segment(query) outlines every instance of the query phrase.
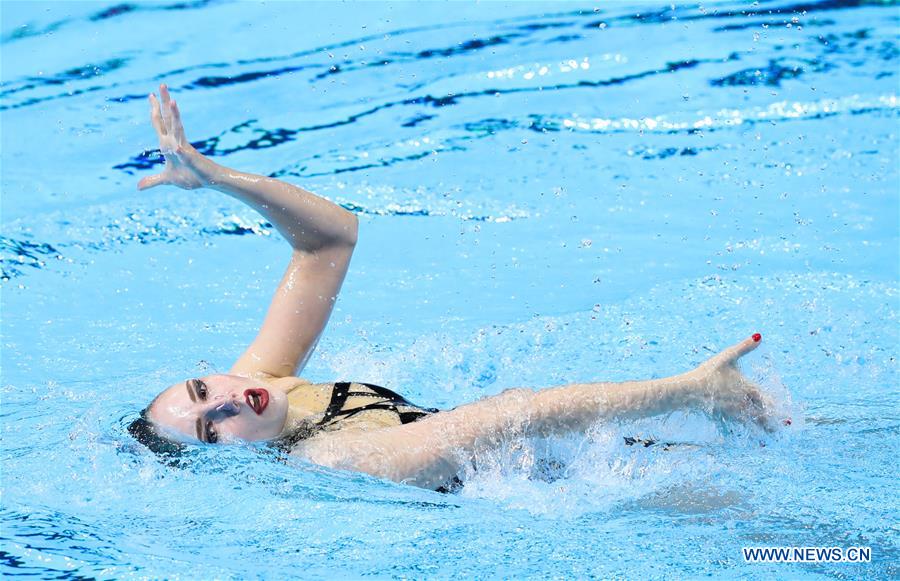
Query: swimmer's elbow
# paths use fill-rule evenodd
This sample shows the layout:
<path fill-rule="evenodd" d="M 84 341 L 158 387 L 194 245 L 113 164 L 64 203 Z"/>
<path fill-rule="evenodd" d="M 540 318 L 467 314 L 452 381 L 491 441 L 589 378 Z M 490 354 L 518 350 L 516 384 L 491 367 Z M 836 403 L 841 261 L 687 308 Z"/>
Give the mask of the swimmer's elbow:
<path fill-rule="evenodd" d="M 358 233 L 359 221 L 356 215 L 348 211 L 344 210 L 338 223 L 333 228 L 330 238 L 329 245 L 336 248 L 343 248 L 348 249 L 352 252 L 356 245 L 358 238 Z"/>
<path fill-rule="evenodd" d="M 372 476 L 398 481 L 402 480 L 409 468 L 409 459 L 398 453 L 393 442 L 382 442 L 376 434 L 338 433 L 323 436 L 304 442 L 293 449 L 292 454 L 317 464 L 331 468 L 366 473 Z"/>
<path fill-rule="evenodd" d="M 458 464 L 452 456 L 445 454 L 442 446 L 431 443 L 410 441 L 396 433 L 391 434 L 388 429 L 380 434 L 372 434 L 369 440 L 345 451 L 339 463 L 335 467 L 365 473 L 374 477 L 423 488 L 435 489 L 448 481 L 458 470 Z"/>
<path fill-rule="evenodd" d="M 358 233 L 359 221 L 357 215 L 351 212 L 347 212 L 349 216 L 345 228 L 345 234 L 347 243 L 351 248 L 355 246 L 358 240 Z"/>
<path fill-rule="evenodd" d="M 362 472 L 374 477 L 425 488 L 436 488 L 447 482 L 459 469 L 458 460 L 442 437 L 408 430 L 418 423 L 370 432 L 336 433 L 306 441 L 295 448 L 293 454 L 315 463 L 335 469 Z"/>
<path fill-rule="evenodd" d="M 382 450 L 378 453 L 356 458 L 352 469 L 375 477 L 400 483 L 428 489 L 436 489 L 445 484 L 458 472 L 459 468 L 458 462 L 453 458 L 438 454 L 434 450 L 416 449 L 409 447 L 405 449 L 398 449 Z"/>
<path fill-rule="evenodd" d="M 376 437 L 366 445 L 357 446 L 352 452 L 344 457 L 346 468 L 365 473 L 380 478 L 401 482 L 407 479 L 418 471 L 422 465 L 426 464 L 427 460 L 408 447 L 399 446 L 392 441 L 384 442 L 378 442 Z"/>

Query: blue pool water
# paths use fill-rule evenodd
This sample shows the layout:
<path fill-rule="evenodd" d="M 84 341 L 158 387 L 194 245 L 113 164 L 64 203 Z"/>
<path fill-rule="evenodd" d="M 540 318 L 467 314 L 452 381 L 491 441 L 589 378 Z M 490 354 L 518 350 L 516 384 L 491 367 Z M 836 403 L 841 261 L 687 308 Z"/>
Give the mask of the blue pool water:
<path fill-rule="evenodd" d="M 899 316 L 898 172 L 900 9 L 892 3 L 811 0 L 689 4 L 545 3 L 422 4 L 2 2 L 2 239 L 2 517 L 0 574 L 56 578 L 588 578 L 897 578 L 898 572 Z M 203 450 L 192 471 L 169 470 L 135 445 L 123 427 L 162 387 L 186 377 L 227 368 L 255 332 L 287 258 L 286 246 L 256 214 L 218 193 L 160 188 L 138 193 L 134 184 L 160 167 L 145 98 L 164 80 L 181 106 L 189 139 L 219 163 L 296 182 L 355 211 L 361 218 L 360 243 L 333 319 L 303 376 L 318 381 L 349 379 L 381 383 L 424 405 L 448 407 L 511 387 L 654 377 L 680 372 L 755 330 L 765 337 L 748 366 L 795 422 L 774 436 L 686 415 L 596 426 L 586 437 L 510 443 L 483 458 L 459 495 L 445 495 L 301 463 L 282 464 L 246 448 Z M 741 546 L 862 546 L 873 549 L 869 564 L 747 564 Z M 621 437 L 637 434 L 695 442 L 696 449 L 627 448 Z M 549 456 L 565 466 L 550 477 L 534 467 Z"/>

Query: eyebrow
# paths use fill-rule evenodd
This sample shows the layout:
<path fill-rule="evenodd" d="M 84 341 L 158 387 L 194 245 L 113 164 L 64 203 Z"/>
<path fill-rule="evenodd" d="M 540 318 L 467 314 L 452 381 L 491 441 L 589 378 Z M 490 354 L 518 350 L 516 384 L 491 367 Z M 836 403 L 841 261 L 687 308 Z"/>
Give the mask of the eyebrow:
<path fill-rule="evenodd" d="M 203 437 L 202 422 L 201 418 L 198 417 L 196 420 L 196 428 L 197 436 L 200 441 L 205 441 Z"/>
<path fill-rule="evenodd" d="M 192 402 L 196 402 L 197 400 L 195 395 L 190 385 L 190 380 L 186 381 L 185 382 L 185 387 Z"/>

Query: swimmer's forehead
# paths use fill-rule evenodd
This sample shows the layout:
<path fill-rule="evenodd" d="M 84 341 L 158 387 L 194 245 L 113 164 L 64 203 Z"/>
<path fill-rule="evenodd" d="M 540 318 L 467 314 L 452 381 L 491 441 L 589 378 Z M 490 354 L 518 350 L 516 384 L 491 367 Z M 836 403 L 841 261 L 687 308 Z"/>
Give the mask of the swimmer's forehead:
<path fill-rule="evenodd" d="M 158 410 L 167 407 L 189 408 L 196 396 L 191 393 L 187 380 L 183 380 L 169 386 L 156 397 L 151 406 L 151 410 Z"/>
<path fill-rule="evenodd" d="M 169 430 L 196 439 L 196 426 L 197 414 L 192 408 L 192 398 L 186 381 L 181 381 L 170 386 L 160 393 L 148 409 L 148 416 L 155 423 Z"/>

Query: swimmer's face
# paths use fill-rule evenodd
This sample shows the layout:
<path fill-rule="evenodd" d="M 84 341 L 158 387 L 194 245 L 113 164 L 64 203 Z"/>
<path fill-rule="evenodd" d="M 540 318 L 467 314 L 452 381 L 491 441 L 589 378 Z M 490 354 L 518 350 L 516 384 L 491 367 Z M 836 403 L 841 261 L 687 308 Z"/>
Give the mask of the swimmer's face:
<path fill-rule="evenodd" d="M 288 408 L 287 397 L 283 391 L 261 382 L 235 375 L 212 375 L 188 380 L 171 386 L 159 395 L 148 411 L 149 419 L 166 429 L 177 433 L 189 440 L 198 440 L 209 443 L 226 443 L 238 440 L 249 441 L 269 440 L 279 436 L 286 421 Z"/>

